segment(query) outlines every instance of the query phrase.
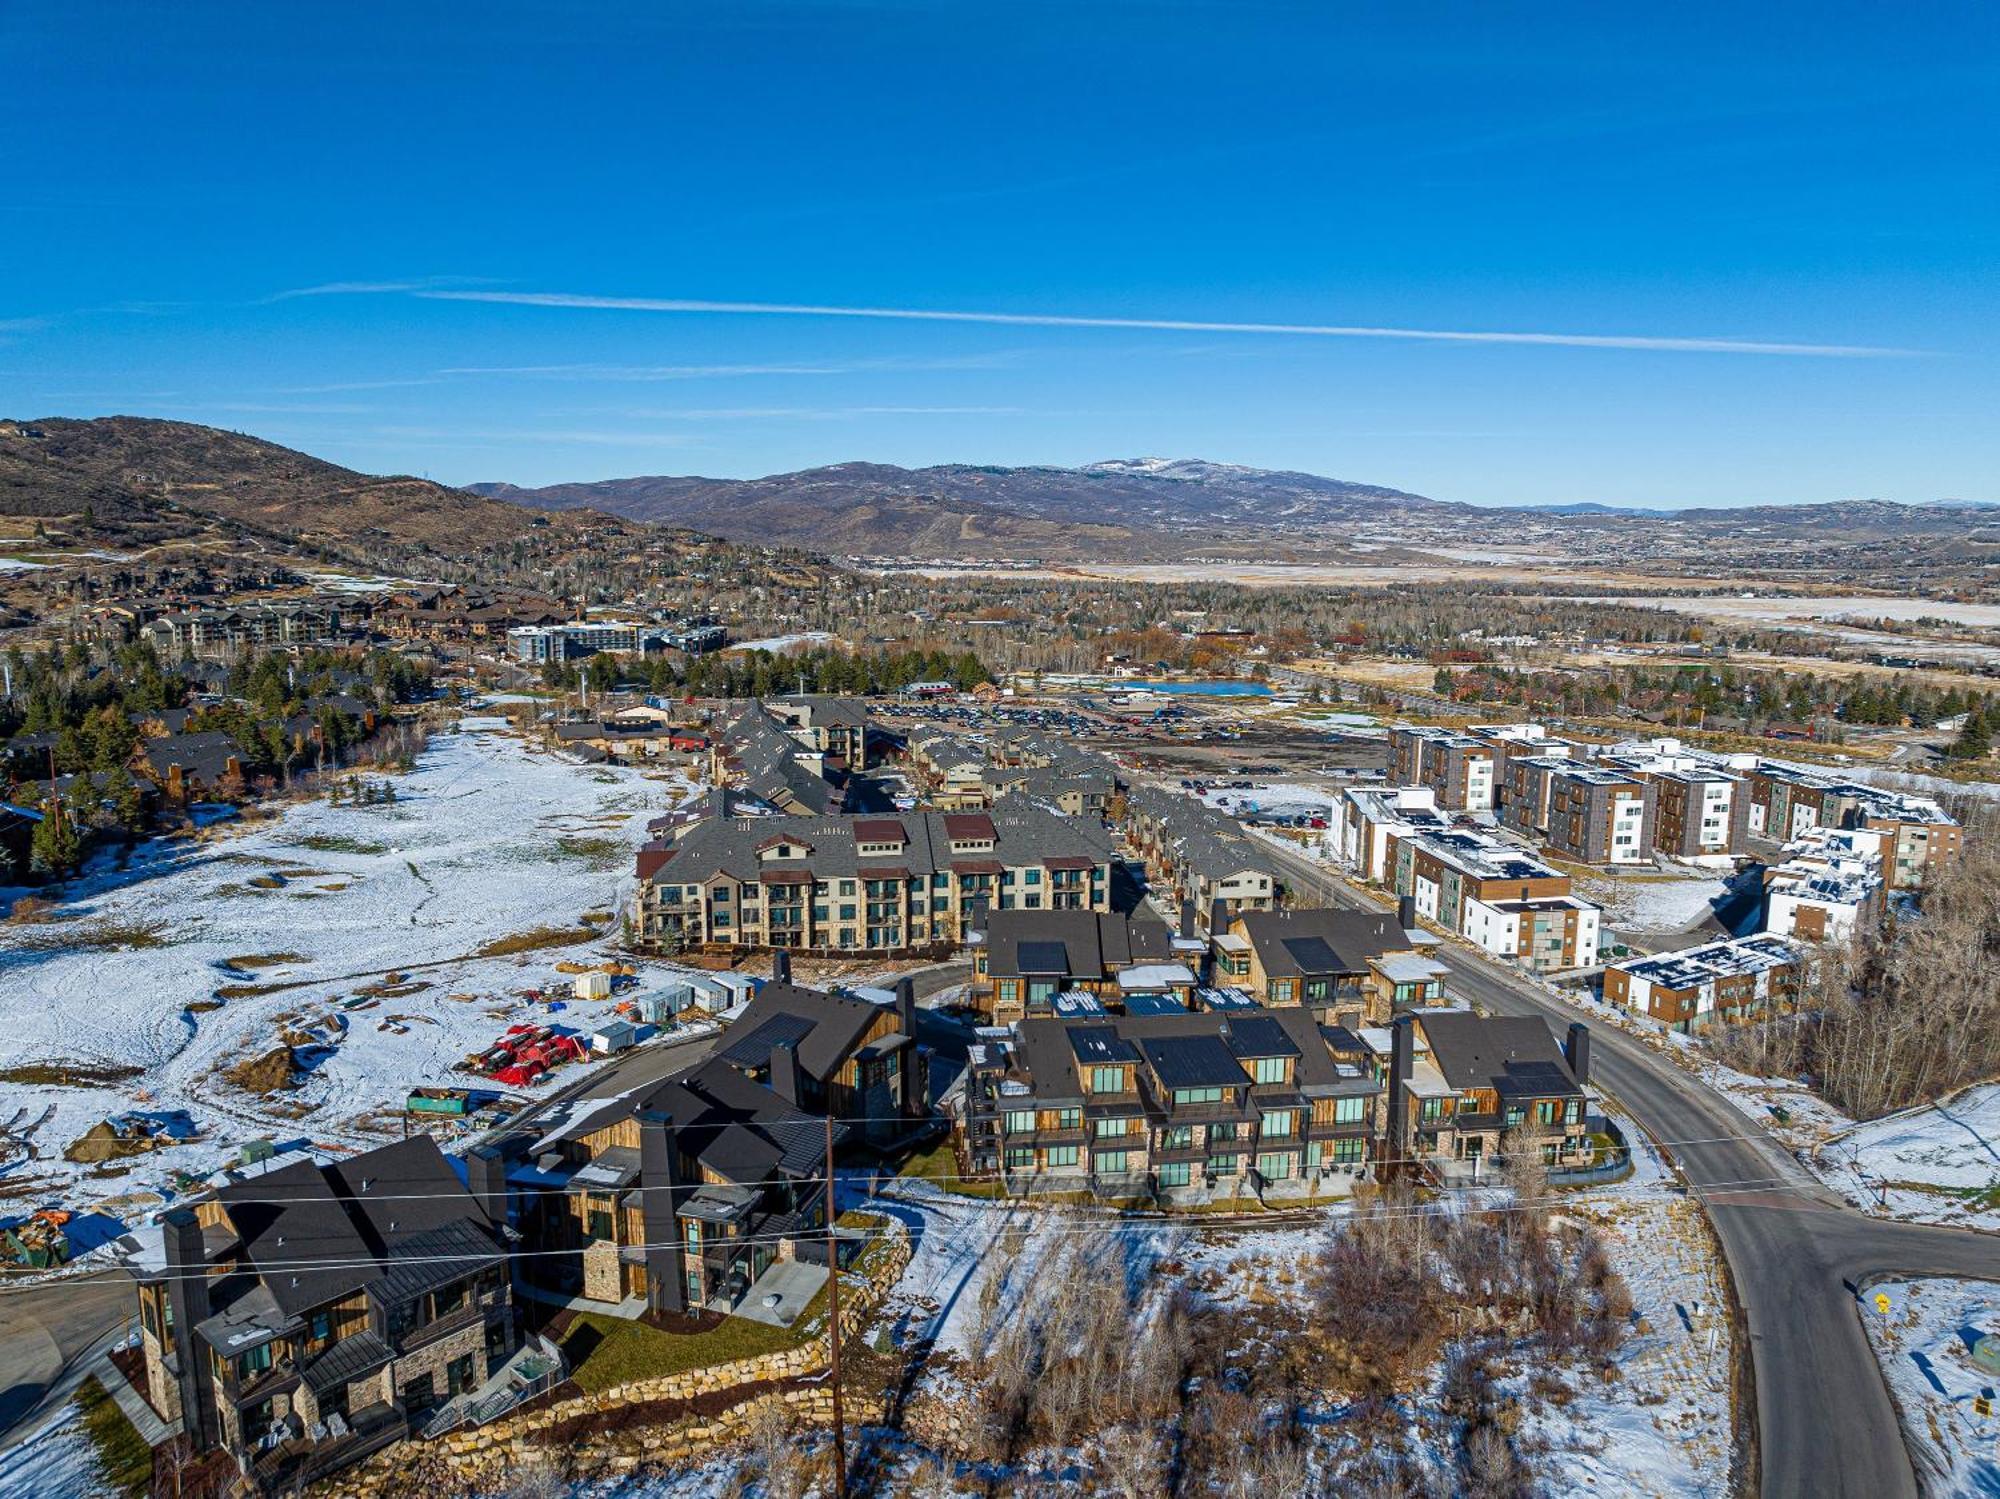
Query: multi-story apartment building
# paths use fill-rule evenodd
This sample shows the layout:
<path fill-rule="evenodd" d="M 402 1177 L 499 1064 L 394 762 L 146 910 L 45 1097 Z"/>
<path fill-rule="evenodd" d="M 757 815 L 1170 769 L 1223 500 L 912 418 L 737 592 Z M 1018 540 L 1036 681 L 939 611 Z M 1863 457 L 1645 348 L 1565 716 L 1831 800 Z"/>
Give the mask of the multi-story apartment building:
<path fill-rule="evenodd" d="M 1233 819 L 1197 799 L 1151 786 L 1135 786 L 1127 795 L 1126 839 L 1145 861 L 1154 888 L 1179 903 L 1192 903 L 1199 921 L 1212 933 L 1218 911 L 1224 924 L 1245 910 L 1268 910 L 1276 907 L 1279 887 L 1275 864 Z"/>
<path fill-rule="evenodd" d="M 420 1135 L 325 1166 L 303 1159 L 250 1175 L 165 1215 L 161 1255 L 135 1264 L 147 1400 L 167 1422 L 180 1422 L 196 1453 L 229 1452 L 252 1493 L 293 1492 L 421 1429 L 442 1403 L 478 1388 L 509 1359 L 517 1343 L 501 1218 L 463 1183 L 428 1136 Z"/>
<path fill-rule="evenodd" d="M 1384 883 L 1388 878 L 1394 840 L 1421 832 L 1450 832 L 1452 821 L 1437 808 L 1435 791 L 1427 787 L 1408 786 L 1392 788 L 1347 788 L 1333 801 L 1327 835 L 1339 860 L 1370 883 Z"/>
<path fill-rule="evenodd" d="M 1540 972 L 1592 966 L 1596 961 L 1599 942 L 1599 908 L 1572 895 L 1569 877 L 1531 854 L 1475 832 L 1456 831 L 1443 834 L 1422 834 L 1396 840 L 1391 880 L 1397 893 L 1412 898 L 1417 916 L 1466 937 L 1498 956 L 1518 959 Z"/>
<path fill-rule="evenodd" d="M 974 933 L 970 944 L 973 964 L 972 1002 L 1003 1026 L 1025 1017 L 1050 1015 L 1059 995 L 1082 992 L 1119 1003 L 1129 993 L 1169 994 L 1185 1007 L 1197 983 L 1204 944 L 1198 939 L 1181 939 L 1158 918 L 1105 911 L 1013 909 L 989 912 L 983 930 Z"/>
<path fill-rule="evenodd" d="M 895 816 L 702 818 L 640 848 L 632 912 L 636 938 L 643 944 L 774 947 L 816 952 L 893 954 L 947 950 L 960 944 L 984 912 L 1010 909 L 1109 911 L 1113 851 L 1102 829 L 1073 821 L 1019 798 L 1008 798 L 986 813 L 903 813 Z"/>
<path fill-rule="evenodd" d="M 1815 827 L 1864 828 L 1884 834 L 1883 866 L 1886 885 L 1893 891 L 1919 889 L 1932 874 L 1954 860 L 1962 848 L 1963 829 L 1935 800 L 1895 792 L 1772 761 L 1760 761 L 1748 774 L 1750 801 L 1747 822 L 1750 834 L 1788 844 Z"/>
<path fill-rule="evenodd" d="M 1764 925 L 1766 932 L 1816 942 L 1846 942 L 1858 931 L 1872 928 L 1880 920 L 1884 906 L 1883 852 L 1889 835 L 1871 830 L 1815 828 L 1785 847 L 1783 860 L 1764 869 L 1765 908 Z"/>
<path fill-rule="evenodd" d="M 231 661 L 243 655 L 307 645 L 338 643 L 343 639 L 343 608 L 336 600 L 316 600 L 286 604 L 258 604 L 174 612 L 161 615 L 144 626 L 140 633 L 162 659 L 170 662 L 190 658 Z"/>
<path fill-rule="evenodd" d="M 1606 966 L 1602 990 L 1606 1001 L 1645 1015 L 1679 1032 L 1698 1031 L 1714 1023 L 1749 1020 L 1796 996 L 1803 969 L 1802 953 L 1795 944 L 1770 932 L 1622 961 Z"/>
<path fill-rule="evenodd" d="M 1493 810 L 1495 802 L 1497 752 L 1493 744 L 1470 735 L 1440 728 L 1398 726 L 1390 731 L 1390 778 L 1396 785 L 1427 786 L 1436 793 L 1438 805 L 1455 810 L 1476 812 Z"/>
<path fill-rule="evenodd" d="M 1396 1008 L 1443 1003 L 1444 966 L 1416 952 L 1409 935 L 1392 915 L 1354 910 L 1293 908 L 1280 911 L 1243 913 L 1226 932 L 1213 938 L 1218 974 L 1273 1008 L 1303 1006 L 1322 1022 L 1353 1029 L 1382 1021 Z"/>
<path fill-rule="evenodd" d="M 1524 837 L 1538 839 L 1546 837 L 1549 826 L 1554 776 L 1581 765 L 1569 757 L 1542 754 L 1528 755 L 1515 753 L 1506 756 L 1499 795 L 1501 824 Z"/>
<path fill-rule="evenodd" d="M 974 1047 L 957 1127 L 969 1171 L 998 1174 L 1012 1192 L 1087 1190 L 1117 1198 L 1241 1187 L 1256 1191 L 1364 1167 L 1381 1128 L 1381 1084 L 1361 1042 L 1346 1031 L 1320 1026 L 1307 1009 L 1122 1017 L 1091 1021 L 1026 1019 L 1005 1039 L 986 1038 Z"/>
<path fill-rule="evenodd" d="M 1651 863 L 1656 822 L 1656 791 L 1652 784 L 1598 766 L 1574 765 L 1550 773 L 1548 780 L 1547 846 L 1552 852 L 1587 863 L 1611 865 Z"/>
<path fill-rule="evenodd" d="M 1710 768 L 1672 768 L 1646 775 L 1657 795 L 1653 842 L 1660 853 L 1683 860 L 1729 860 L 1747 848 L 1749 832 L 1749 799 L 1745 782 L 1738 776 Z"/>
<path fill-rule="evenodd" d="M 1453 1178 L 1504 1151 L 1510 1131 L 1531 1130 L 1540 1136 L 1540 1152 L 1549 1164 L 1571 1163 L 1589 1152 L 1585 1089 L 1588 1082 L 1588 1027 L 1573 1022 L 1565 1046 L 1558 1048 L 1546 1024 L 1537 1017 L 1480 1017 L 1464 1010 L 1403 1014 L 1390 1029 L 1387 1150 L 1393 1159 L 1431 1161 Z"/>

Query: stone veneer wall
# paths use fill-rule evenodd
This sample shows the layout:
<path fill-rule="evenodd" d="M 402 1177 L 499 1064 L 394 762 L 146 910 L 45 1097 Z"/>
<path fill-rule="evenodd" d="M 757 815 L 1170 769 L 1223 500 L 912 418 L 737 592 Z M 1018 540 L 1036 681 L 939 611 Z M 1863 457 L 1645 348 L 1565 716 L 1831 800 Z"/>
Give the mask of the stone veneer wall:
<path fill-rule="evenodd" d="M 496 1484 L 516 1469 L 550 1455 L 576 1476 L 608 1477 L 632 1472 L 642 1466 L 676 1466 L 745 1439 L 763 1405 L 774 1399 L 782 1401 L 795 1424 L 808 1426 L 831 1423 L 831 1391 L 823 1387 L 797 1388 L 757 1395 L 752 1387 L 821 1371 L 830 1364 L 830 1337 L 824 1332 L 793 1349 L 626 1384 L 579 1396 L 478 1428 L 450 1433 L 429 1444 L 397 1444 L 365 1465 L 321 1484 L 315 1492 L 344 1499 L 374 1499 L 405 1476 L 415 1458 L 446 1463 L 456 1483 Z M 581 1417 L 636 1405 L 688 1399 L 744 1387 L 745 1401 L 715 1416 L 693 1416 L 641 1430 L 620 1430 L 585 1436 L 552 1455 L 541 1434 Z M 888 1239 L 889 1248 L 869 1270 L 863 1287 L 844 1280 L 841 1325 L 843 1338 L 854 1338 L 907 1266 L 913 1252 L 906 1232 Z M 888 1402 L 882 1391 L 844 1391 L 844 1414 L 850 1424 L 872 1424 L 884 1418 Z"/>

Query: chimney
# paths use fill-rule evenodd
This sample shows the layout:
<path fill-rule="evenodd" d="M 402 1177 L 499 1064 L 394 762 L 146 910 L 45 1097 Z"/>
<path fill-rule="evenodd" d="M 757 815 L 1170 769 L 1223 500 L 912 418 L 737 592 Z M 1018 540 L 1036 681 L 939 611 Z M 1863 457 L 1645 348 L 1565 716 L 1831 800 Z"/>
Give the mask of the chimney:
<path fill-rule="evenodd" d="M 1581 1021 L 1569 1024 L 1564 1050 L 1565 1057 L 1571 1072 L 1579 1086 L 1587 1087 L 1589 1083 L 1589 1027 Z"/>
<path fill-rule="evenodd" d="M 655 1110 L 640 1111 L 642 1212 L 648 1305 L 652 1311 L 679 1314 L 687 1310 L 681 1231 L 676 1212 L 679 1196 L 678 1149 L 669 1115 Z"/>
<path fill-rule="evenodd" d="M 210 1315 L 210 1286 L 202 1225 L 191 1209 L 175 1209 L 162 1219 L 169 1306 L 173 1322 L 173 1343 L 184 1423 L 197 1451 L 219 1444 L 221 1433 L 207 1357 L 193 1330 Z"/>
<path fill-rule="evenodd" d="M 1397 911 L 1399 924 L 1405 931 L 1416 930 L 1418 921 L 1415 898 L 1411 895 L 1399 896 Z"/>
<path fill-rule="evenodd" d="M 792 978 L 790 954 L 786 949 L 780 948 L 773 952 L 772 967 L 772 982 L 780 984 L 791 984 Z"/>
<path fill-rule="evenodd" d="M 1229 927 L 1227 901 L 1220 897 L 1216 897 L 1211 902 L 1209 918 L 1209 933 L 1211 937 L 1221 935 Z"/>
<path fill-rule="evenodd" d="M 912 978 L 906 976 L 898 980 L 895 989 L 899 1028 L 910 1042 L 903 1052 L 900 1070 L 901 1087 L 900 1110 L 906 1116 L 922 1115 L 927 1101 L 927 1066 L 918 1048 L 918 1011 Z"/>
<path fill-rule="evenodd" d="M 1389 1080 L 1390 1143 L 1393 1157 L 1399 1160 L 1410 1155 L 1409 1122 L 1409 1108 L 1406 1096 L 1407 1086 L 1413 1071 L 1414 1049 L 1414 1017 L 1404 1015 L 1393 1020 L 1391 1029 L 1392 1041 Z"/>
<path fill-rule="evenodd" d="M 785 1102 L 796 1107 L 801 1103 L 801 1077 L 795 1041 L 782 1041 L 772 1046 L 769 1056 L 769 1087 Z"/>
<path fill-rule="evenodd" d="M 502 1145 L 488 1144 L 475 1147 L 465 1156 L 469 1191 L 478 1202 L 490 1226 L 497 1230 L 506 1226 L 509 1214 L 506 1160 Z"/>
<path fill-rule="evenodd" d="M 1192 898 L 1183 898 L 1180 904 L 1180 936 L 1184 938 L 1194 938 L 1197 934 L 1197 904 Z"/>

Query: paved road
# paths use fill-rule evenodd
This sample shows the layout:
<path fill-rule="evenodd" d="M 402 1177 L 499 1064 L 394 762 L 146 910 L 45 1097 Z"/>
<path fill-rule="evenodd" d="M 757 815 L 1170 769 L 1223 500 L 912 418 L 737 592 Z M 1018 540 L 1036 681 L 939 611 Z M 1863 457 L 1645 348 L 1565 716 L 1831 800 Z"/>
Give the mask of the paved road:
<path fill-rule="evenodd" d="M 124 1334 L 137 1311 L 131 1277 L 121 1269 L 0 1291 L 0 1449 L 9 1448 L 33 1433 L 62 1405 L 80 1381 L 85 1363 Z"/>
<path fill-rule="evenodd" d="M 2000 1278 L 2000 1240 L 1988 1234 L 1877 1221 L 1848 1207 L 1736 1108 L 1624 1031 L 1599 1024 L 1592 1029 L 1591 1079 L 1668 1149 L 1714 1222 L 1748 1324 L 1754 1376 L 1762 1494 L 1776 1499 L 1802 1495 L 1895 1499 L 1917 1495 L 1917 1484 L 1888 1391 L 1863 1329 L 1855 1293 L 1874 1275 Z M 1436 956 L 1450 968 L 1452 990 L 1499 1013 L 1542 1016 L 1559 1033 L 1581 1015 L 1511 971 L 1447 945 Z M 1378 910 L 1337 876 L 1301 856 L 1270 850 L 1296 886 L 1331 902 Z"/>

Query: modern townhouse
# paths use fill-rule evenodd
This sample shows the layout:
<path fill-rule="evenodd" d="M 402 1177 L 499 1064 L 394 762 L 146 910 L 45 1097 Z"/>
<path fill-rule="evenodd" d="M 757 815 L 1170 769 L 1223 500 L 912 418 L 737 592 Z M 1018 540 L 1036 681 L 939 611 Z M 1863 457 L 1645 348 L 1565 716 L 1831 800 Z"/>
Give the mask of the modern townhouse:
<path fill-rule="evenodd" d="M 1390 779 L 1396 785 L 1425 786 L 1435 791 L 1439 805 L 1457 811 L 1480 812 L 1493 810 L 1495 803 L 1497 753 L 1493 744 L 1464 733 L 1440 728 L 1399 726 L 1389 731 Z"/>
<path fill-rule="evenodd" d="M 1461 830 L 1442 834 L 1428 833 L 1396 840 L 1392 879 L 1396 894 L 1412 898 L 1417 916 L 1463 936 L 1495 955 L 1519 960 L 1539 972 L 1592 966 L 1598 960 L 1600 908 L 1571 894 L 1570 877 L 1531 854 L 1487 836 Z"/>
<path fill-rule="evenodd" d="M 981 783 L 989 802 L 1005 795 L 1016 794 L 1051 805 L 1069 817 L 1105 820 L 1120 784 L 1114 766 L 1100 755 L 1080 754 L 1047 767 L 989 766 L 981 773 Z"/>
<path fill-rule="evenodd" d="M 422 1428 L 441 1404 L 479 1388 L 507 1363 L 517 1344 L 503 1225 L 460 1179 L 428 1136 L 418 1136 L 325 1165 L 304 1159 L 247 1176 L 163 1216 L 161 1250 L 134 1263 L 148 1401 L 164 1420 L 181 1423 L 197 1455 L 224 1450 L 235 1460 L 250 1493 L 294 1492 Z"/>
<path fill-rule="evenodd" d="M 1538 1017 L 1479 1017 L 1469 1010 L 1406 1013 L 1389 1028 L 1387 1150 L 1393 1160 L 1429 1163 L 1450 1181 L 1478 1175 L 1482 1163 L 1504 1153 L 1512 1131 L 1532 1131 L 1544 1161 L 1556 1165 L 1572 1164 L 1589 1153 L 1586 1095 L 1589 1061 L 1589 1029 L 1580 1022 L 1570 1025 L 1565 1045 L 1558 1048 L 1546 1024 Z"/>
<path fill-rule="evenodd" d="M 1308 1010 L 1116 1017 L 1100 1020 L 1028 1019 L 1003 1036 L 984 1033 L 972 1052 L 956 1127 L 969 1171 L 1000 1176 L 1010 1192 L 1085 1191 L 1109 1198 L 1167 1197 L 1193 1190 L 1299 1188 L 1337 1171 L 1356 1172 L 1370 1162 L 1381 1125 L 1382 1085 L 1357 1037 L 1317 1023 Z"/>
<path fill-rule="evenodd" d="M 1652 845 L 1661 853 L 1680 860 L 1728 862 L 1747 849 L 1749 833 L 1749 799 L 1744 779 L 1720 770 L 1690 767 L 1666 769 L 1645 774 L 1658 795 Z"/>
<path fill-rule="evenodd" d="M 1547 784 L 1548 806 L 1545 838 L 1549 851 L 1587 863 L 1606 865 L 1648 864 L 1652 861 L 1657 792 L 1650 783 L 1596 765 L 1573 765 L 1551 772 Z"/>
<path fill-rule="evenodd" d="M 1337 858 L 1369 883 L 1386 883 L 1389 877 L 1394 840 L 1424 832 L 1449 832 L 1452 820 L 1438 810 L 1435 791 L 1427 787 L 1404 786 L 1392 788 L 1347 788 L 1333 801 L 1327 834 Z"/>
<path fill-rule="evenodd" d="M 1697 1032 L 1719 1021 L 1727 1024 L 1753 1019 L 1796 997 L 1803 971 L 1803 951 L 1794 943 L 1771 932 L 1608 964 L 1602 977 L 1605 1002 L 1625 1007 L 1680 1032 Z"/>
<path fill-rule="evenodd" d="M 844 955 L 944 952 L 960 944 L 988 910 L 1110 910 L 1113 851 L 1104 832 L 1014 796 L 983 813 L 910 812 L 892 816 L 830 817 L 704 817 L 641 847 L 635 861 L 639 881 L 632 908 L 635 937 L 643 944 L 773 947 Z"/>
<path fill-rule="evenodd" d="M 1507 756 L 1501 774 L 1499 815 L 1502 826 L 1526 838 L 1544 840 L 1548 836 L 1554 778 L 1559 773 L 1582 767 L 1583 762 L 1569 757 L 1541 754 L 1531 755 L 1515 753 Z"/>
<path fill-rule="evenodd" d="M 1213 940 L 1218 980 L 1243 988 L 1270 1008 L 1304 1006 L 1319 1021 L 1353 1030 L 1385 1020 L 1395 1009 L 1443 1003 L 1444 966 L 1418 952 L 1408 932 L 1393 915 L 1352 910 L 1292 908 L 1280 911 L 1245 912 Z"/>
<path fill-rule="evenodd" d="M 1816 942 L 1847 942 L 1859 931 L 1871 930 L 1880 921 L 1885 905 L 1883 854 L 1889 835 L 1872 830 L 1815 828 L 1786 846 L 1782 860 L 1765 868 L 1763 878 L 1765 898 L 1764 930 L 1772 934 Z"/>
<path fill-rule="evenodd" d="M 1224 923 L 1246 910 L 1274 910 L 1280 889 L 1275 863 L 1231 817 L 1193 798 L 1152 786 L 1138 786 L 1126 794 L 1126 839 L 1144 860 L 1154 888 L 1177 903 L 1192 903 L 1205 930 L 1215 931 L 1214 919 L 1219 912 Z"/>
<path fill-rule="evenodd" d="M 1013 909 L 988 912 L 983 928 L 973 934 L 969 944 L 973 965 L 971 1001 L 1002 1026 L 1026 1017 L 1052 1014 L 1059 996 L 1080 993 L 1095 995 L 1120 1006 L 1128 995 L 1170 996 L 1185 1009 L 1199 981 L 1205 946 L 1201 939 L 1178 937 L 1164 922 L 1149 916 L 1102 911 Z"/>

